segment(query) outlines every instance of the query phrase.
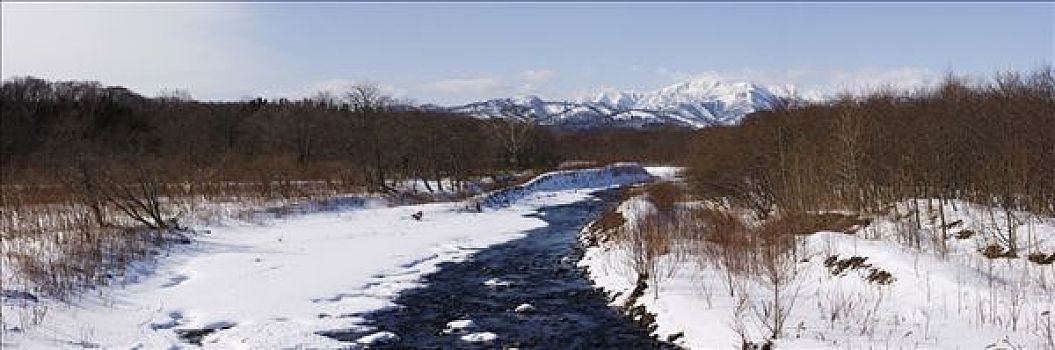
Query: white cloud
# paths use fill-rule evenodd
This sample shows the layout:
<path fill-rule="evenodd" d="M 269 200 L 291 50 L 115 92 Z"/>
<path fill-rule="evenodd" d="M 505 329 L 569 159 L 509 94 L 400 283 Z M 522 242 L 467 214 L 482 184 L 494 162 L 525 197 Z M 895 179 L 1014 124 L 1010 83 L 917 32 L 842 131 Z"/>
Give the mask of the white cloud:
<path fill-rule="evenodd" d="M 499 79 L 494 77 L 482 76 L 484 77 L 462 78 L 447 79 L 428 83 L 423 85 L 423 89 L 429 91 L 448 94 L 468 94 L 466 93 L 478 94 L 483 93 L 497 89 L 504 89 Z"/>
<path fill-rule="evenodd" d="M 783 70 L 761 70 L 748 68 L 728 71 L 706 71 L 693 74 L 681 72 L 666 71 L 664 76 L 671 78 L 674 82 L 696 79 L 730 81 L 747 81 L 761 84 L 782 86 L 793 85 L 799 92 L 825 95 L 844 93 L 860 93 L 882 88 L 891 88 L 899 90 L 910 90 L 931 86 L 940 79 L 941 75 L 929 69 L 914 67 L 902 67 L 884 68 L 870 67 L 846 70 L 842 69 L 822 69 L 802 67 Z"/>
<path fill-rule="evenodd" d="M 123 85 L 148 95 L 164 88 L 186 88 L 196 95 L 213 96 L 237 94 L 231 86 L 247 86 L 259 81 L 259 77 L 267 72 L 268 60 L 277 59 L 276 54 L 253 42 L 247 32 L 250 22 L 242 4 L 220 4 L 154 3 L 150 4 L 110 3 L 13 3 L 3 2 L 2 7 L 2 74 L 4 78 L 19 75 L 32 75 L 50 79 L 98 80 L 106 84 Z"/>
<path fill-rule="evenodd" d="M 926 69 L 910 67 L 900 67 L 902 68 L 885 69 L 869 68 L 850 71 L 837 72 L 831 76 L 830 90 L 857 92 L 880 88 L 892 88 L 900 90 L 915 89 L 930 86 L 940 80 L 941 76 L 936 72 Z"/>
<path fill-rule="evenodd" d="M 520 79 L 527 84 L 534 85 L 542 84 L 547 83 L 551 81 L 556 77 L 556 73 L 554 71 L 547 69 L 533 69 L 524 71 L 519 74 Z"/>
<path fill-rule="evenodd" d="M 494 97 L 503 97 L 515 94 L 524 95 L 538 93 L 557 78 L 556 72 L 549 69 L 540 68 L 521 71 L 514 74 L 497 75 L 489 74 L 484 74 L 474 77 L 445 79 L 419 85 L 422 91 L 447 95 L 451 97 L 455 96 L 472 99 L 480 99 Z"/>

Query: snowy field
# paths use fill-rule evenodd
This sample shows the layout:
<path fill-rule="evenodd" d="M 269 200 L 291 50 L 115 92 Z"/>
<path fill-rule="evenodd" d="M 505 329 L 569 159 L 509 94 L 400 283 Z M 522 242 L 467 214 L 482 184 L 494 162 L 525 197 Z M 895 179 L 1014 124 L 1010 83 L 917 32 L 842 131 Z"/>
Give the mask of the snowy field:
<path fill-rule="evenodd" d="M 684 256 L 663 255 L 658 259 L 658 282 L 651 280 L 632 306 L 643 306 L 656 316 L 656 334 L 662 339 L 676 335 L 675 343 L 692 349 L 739 348 L 743 340 L 759 343 L 771 332 L 762 317 L 772 308 L 775 290 L 779 291 L 788 314 L 781 338 L 774 342 L 778 348 L 839 348 L 1052 349 L 1055 273 L 1050 260 L 1055 249 L 1055 220 L 1014 212 L 1019 257 L 990 259 L 981 253 L 1007 226 L 1007 215 L 963 202 L 945 204 L 948 236 L 943 247 L 931 237 L 941 235 L 937 204 L 929 210 L 923 200 L 918 205 L 924 210 L 922 230 L 903 216 L 883 215 L 853 233 L 821 232 L 800 238 L 799 253 L 787 283 L 776 288 L 762 277 L 731 275 L 717 263 Z M 613 306 L 624 306 L 636 287 L 637 277 L 629 247 L 622 242 L 610 241 L 588 249 L 580 265 L 588 268 L 595 285 L 609 292 Z M 630 227 L 655 208 L 640 195 L 622 203 L 618 209 Z M 1030 261 L 1029 253 L 1041 253 L 1049 259 L 1046 265 Z M 907 212 L 912 203 L 900 203 L 901 213 Z"/>
<path fill-rule="evenodd" d="M 352 329 L 361 326 L 357 317 L 337 317 L 394 306 L 390 301 L 399 291 L 417 286 L 420 276 L 436 270 L 437 263 L 458 260 L 484 247 L 522 237 L 522 232 L 545 225 L 545 221 L 527 216 L 544 207 L 581 201 L 594 189 L 648 180 L 648 175 L 632 164 L 598 170 L 570 171 L 546 174 L 511 197 L 506 196 L 502 206 L 475 213 L 466 202 L 371 208 L 366 207 L 293 215 L 261 224 L 228 222 L 203 228 L 211 233 L 196 236 L 193 244 L 177 248 L 154 266 L 143 266 L 138 279 L 121 287 L 109 287 L 88 291 L 72 302 L 5 297 L 3 307 L 3 347 L 8 348 L 50 348 L 87 347 L 152 349 L 186 346 L 189 338 L 200 341 L 205 348 L 337 348 L 349 345 L 315 333 L 327 329 Z M 382 341 L 390 335 L 380 332 L 361 341 Z M 420 221 L 413 217 L 420 212 Z"/>

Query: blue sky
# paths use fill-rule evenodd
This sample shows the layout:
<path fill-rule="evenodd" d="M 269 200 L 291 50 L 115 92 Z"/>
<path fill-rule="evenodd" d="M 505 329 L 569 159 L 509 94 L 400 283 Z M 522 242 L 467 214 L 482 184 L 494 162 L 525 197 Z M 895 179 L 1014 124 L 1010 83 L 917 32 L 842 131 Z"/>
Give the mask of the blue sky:
<path fill-rule="evenodd" d="M 573 98 L 607 90 L 650 90 L 683 80 L 701 77 L 795 85 L 802 89 L 829 91 L 888 84 L 908 87 L 927 83 L 948 71 L 979 76 L 1010 69 L 1027 70 L 1053 61 L 1055 50 L 1055 3 L 933 3 L 929 4 L 735 3 L 378 3 L 267 3 L 39 4 L 3 2 L 3 77 L 31 75 L 54 79 L 88 79 L 126 86 L 149 95 L 167 88 L 185 89 L 198 99 L 234 99 L 251 96 L 306 96 L 319 89 L 334 89 L 363 80 L 382 84 L 390 93 L 423 102 L 450 104 L 501 96 L 536 94 L 552 98 Z"/>

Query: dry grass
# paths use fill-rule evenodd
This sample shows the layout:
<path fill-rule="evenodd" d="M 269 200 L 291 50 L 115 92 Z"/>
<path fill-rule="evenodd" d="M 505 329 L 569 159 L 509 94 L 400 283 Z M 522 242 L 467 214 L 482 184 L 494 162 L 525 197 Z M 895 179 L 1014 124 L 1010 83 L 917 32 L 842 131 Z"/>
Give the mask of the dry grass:
<path fill-rule="evenodd" d="M 86 287 L 120 281 L 130 263 L 149 263 L 173 241 L 186 241 L 188 236 L 173 230 L 180 226 L 175 220 L 185 220 L 201 213 L 207 203 L 231 202 L 246 207 L 276 199 L 289 200 L 331 197 L 341 185 L 307 181 L 281 181 L 266 186 L 252 183 L 211 183 L 166 184 L 155 190 L 159 220 L 165 221 L 165 227 L 148 228 L 105 197 L 68 184 L 4 186 L 0 203 L 0 259 L 3 263 L 3 288 L 67 300 Z"/>
<path fill-rule="evenodd" d="M 654 259 L 672 253 L 677 260 L 697 259 L 701 264 L 720 265 L 724 270 L 739 274 L 750 275 L 762 273 L 772 261 L 795 253 L 796 237 L 824 231 L 852 234 L 871 223 L 870 219 L 858 215 L 830 212 L 777 214 L 763 220 L 748 222 L 732 208 L 716 205 L 682 205 L 690 199 L 678 183 L 663 182 L 623 190 L 620 196 L 625 200 L 637 196 L 647 199 L 656 209 L 655 213 L 639 219 L 629 227 L 626 218 L 613 209 L 607 211 L 589 227 L 588 232 L 603 233 L 604 241 L 613 240 L 629 248 L 635 257 L 634 268 L 643 273 L 654 270 Z"/>
<path fill-rule="evenodd" d="M 322 200 L 346 193 L 365 193 L 366 188 L 354 179 L 340 180 L 296 180 L 292 177 L 261 171 L 258 178 L 246 175 L 246 181 L 221 181 L 204 176 L 194 181 L 161 183 L 154 174 L 138 174 L 132 169 L 88 169 L 84 171 L 73 171 L 64 183 L 39 184 L 26 177 L 12 179 L 24 185 L 4 185 L 0 197 L 0 257 L 3 263 L 3 288 L 63 299 L 73 296 L 85 287 L 119 281 L 129 263 L 138 262 L 148 263 L 174 239 L 184 241 L 188 237 L 179 232 L 187 222 L 208 222 L 220 215 L 242 215 L 264 205 Z M 408 192 L 390 194 L 390 200 L 397 203 L 418 203 L 451 198 Z M 509 177 L 509 181 L 526 181 L 530 176 Z M 235 212 L 219 213 L 229 209 Z"/>
<path fill-rule="evenodd" d="M 796 213 L 798 214 L 783 215 L 765 221 L 760 229 L 764 235 L 807 235 L 822 231 L 839 232 L 850 234 L 871 223 L 870 219 L 855 215 L 838 213 Z"/>
<path fill-rule="evenodd" d="M 40 202 L 32 200 L 20 201 L 12 200 L 5 192 L 5 201 L 0 222 L 3 237 L 1 258 L 4 264 L 4 288 L 51 296 L 63 299 L 70 297 L 80 288 L 108 282 L 113 277 L 122 275 L 129 262 L 146 260 L 152 247 L 157 247 L 164 239 L 158 231 L 137 229 L 112 208 L 102 208 L 101 212 L 110 224 L 101 227 L 91 207 L 71 200 L 47 204 L 23 204 Z"/>
<path fill-rule="evenodd" d="M 750 225 L 729 209 L 713 205 L 681 205 L 686 198 L 676 186 L 668 184 L 649 186 L 637 192 L 652 203 L 656 211 L 629 224 L 619 216 L 604 216 L 592 225 L 590 230 L 603 230 L 611 233 L 612 240 L 626 249 L 640 285 L 660 285 L 663 279 L 673 277 L 674 269 L 684 262 L 694 261 L 701 266 L 713 267 L 724 275 L 729 296 L 744 295 L 742 280 L 756 281 L 766 291 L 754 296 L 745 308 L 750 309 L 759 326 L 770 339 L 780 338 L 799 293 L 798 274 L 799 253 L 796 242 L 797 236 L 811 231 L 847 231 L 866 222 L 854 216 L 838 214 L 823 214 L 780 216 Z M 885 281 L 886 276 L 876 275 L 876 281 Z"/>
<path fill-rule="evenodd" d="M 594 168 L 604 165 L 600 163 L 595 161 L 579 160 L 563 161 L 555 168 L 558 170 L 578 170 Z"/>
<path fill-rule="evenodd" d="M 683 201 L 685 192 L 676 184 L 672 182 L 659 182 L 648 185 L 644 190 L 650 202 L 653 204 L 661 215 L 671 216 L 674 215 L 675 205 Z"/>
<path fill-rule="evenodd" d="M 626 218 L 613 207 L 605 211 L 596 219 L 589 224 L 586 229 L 587 234 L 584 237 L 586 246 L 597 246 L 598 244 L 608 242 L 612 237 L 613 233 L 618 232 L 627 222 Z"/>

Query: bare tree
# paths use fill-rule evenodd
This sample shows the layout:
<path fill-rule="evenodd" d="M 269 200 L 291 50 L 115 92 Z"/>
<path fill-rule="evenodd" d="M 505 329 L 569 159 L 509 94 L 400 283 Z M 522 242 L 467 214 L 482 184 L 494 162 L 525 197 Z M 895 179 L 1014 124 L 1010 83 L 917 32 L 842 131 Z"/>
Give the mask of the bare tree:
<path fill-rule="evenodd" d="M 530 107 L 518 105 L 508 105 L 499 109 L 499 115 L 491 118 L 487 120 L 487 124 L 491 132 L 492 136 L 498 140 L 504 152 L 505 161 L 507 165 L 518 167 L 522 165 L 523 160 L 522 155 L 524 149 L 528 143 L 531 133 L 535 130 L 537 125 L 533 119 L 533 114 Z"/>
<path fill-rule="evenodd" d="M 191 95 L 188 90 L 183 89 L 162 89 L 158 94 L 158 99 L 169 102 L 185 102 L 194 101 Z"/>
<path fill-rule="evenodd" d="M 384 93 L 381 87 L 375 83 L 367 82 L 351 85 L 344 93 L 345 100 L 353 111 L 364 113 L 377 112 L 382 112 L 391 108 L 396 102 L 394 98 Z"/>
<path fill-rule="evenodd" d="M 391 107 L 393 100 L 390 96 L 383 94 L 379 86 L 372 83 L 362 83 L 351 86 L 344 94 L 345 100 L 352 112 L 357 115 L 363 128 L 370 139 L 369 150 L 372 156 L 372 188 L 384 192 L 391 192 L 395 191 L 386 182 L 386 170 L 383 153 L 382 136 L 382 126 L 381 114 Z"/>

